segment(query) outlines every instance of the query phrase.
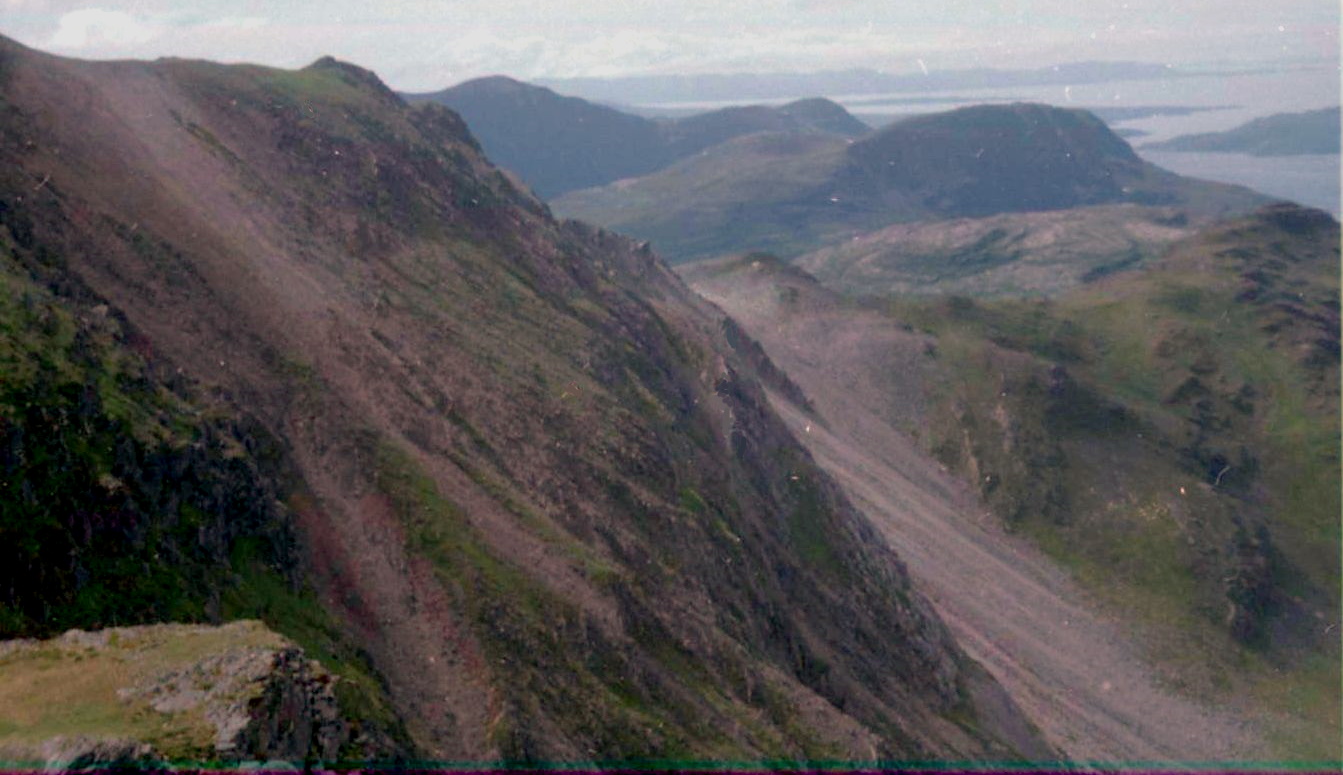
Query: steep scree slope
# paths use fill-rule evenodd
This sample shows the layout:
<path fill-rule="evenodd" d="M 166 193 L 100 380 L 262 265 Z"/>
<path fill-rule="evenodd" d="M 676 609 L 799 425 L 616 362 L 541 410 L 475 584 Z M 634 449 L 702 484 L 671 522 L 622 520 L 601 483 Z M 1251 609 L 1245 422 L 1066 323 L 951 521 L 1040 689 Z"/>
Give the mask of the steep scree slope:
<path fill-rule="evenodd" d="M 0 494 L 0 637 L 41 636 L 76 627 L 92 628 L 162 621 L 218 621 L 245 616 L 277 621 L 339 677 L 335 692 L 351 731 L 336 754 L 351 759 L 386 756 L 405 746 L 384 691 L 357 646 L 317 603 L 302 566 L 292 510 L 286 506 L 303 489 L 280 444 L 260 424 L 152 355 L 150 342 L 125 318 L 67 271 L 59 254 L 33 230 L 34 221 L 13 207 L 34 184 L 19 168 L 0 169 L 0 188 L 18 195 L 0 202 Z M 38 744 L 43 734 L 82 734 L 92 747 L 87 754 L 106 753 L 107 713 L 52 703 L 46 692 L 34 691 L 23 703 L 9 697 L 7 711 L 26 722 L 5 728 Z M 28 686 L 8 665 L 0 666 L 0 683 Z M 73 748 L 53 742 L 54 750 L 70 754 Z M 167 756 L 176 750 L 157 746 Z"/>
<path fill-rule="evenodd" d="M 410 108 L 367 72 L 326 58 L 298 72 L 184 61 L 86 63 L 45 56 L 4 40 L 0 45 L 0 159 L 8 172 L 2 196 L 7 229 L 59 275 L 78 279 L 134 326 L 149 357 L 212 385 L 281 440 L 304 486 L 289 500 L 321 600 L 368 653 L 420 755 L 437 759 L 816 756 L 873 757 L 1048 756 L 999 688 L 960 652 L 903 571 L 770 409 L 744 360 L 734 354 L 715 316 L 646 249 L 576 224 L 560 224 L 487 164 L 459 118 L 439 105 Z"/>

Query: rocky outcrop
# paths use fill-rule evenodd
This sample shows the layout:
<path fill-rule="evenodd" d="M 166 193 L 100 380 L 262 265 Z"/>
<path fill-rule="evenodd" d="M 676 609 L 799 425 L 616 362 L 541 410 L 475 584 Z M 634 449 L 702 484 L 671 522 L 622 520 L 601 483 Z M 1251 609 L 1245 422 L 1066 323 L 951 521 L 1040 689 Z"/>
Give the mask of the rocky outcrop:
<path fill-rule="evenodd" d="M 73 770 L 122 764 L 179 761 L 280 761 L 294 763 L 334 760 L 350 734 L 333 690 L 336 679 L 300 649 L 258 622 L 240 621 L 220 626 L 182 625 L 112 628 L 94 632 L 73 630 L 51 640 L 15 640 L 0 644 L 0 666 L 6 734 L 0 737 L 0 748 L 6 761 L 36 763 L 48 769 Z M 72 686 L 88 687 L 74 696 L 63 695 Z"/>
<path fill-rule="evenodd" d="M 259 647 L 222 651 L 174 671 L 158 674 L 136 685 L 118 690 L 119 699 L 145 701 L 156 711 L 167 714 L 198 710 L 215 730 L 214 751 L 223 758 L 301 760 L 311 755 L 324 759 L 334 758 L 346 733 L 332 689 L 332 677 L 295 646 L 277 648 Z"/>

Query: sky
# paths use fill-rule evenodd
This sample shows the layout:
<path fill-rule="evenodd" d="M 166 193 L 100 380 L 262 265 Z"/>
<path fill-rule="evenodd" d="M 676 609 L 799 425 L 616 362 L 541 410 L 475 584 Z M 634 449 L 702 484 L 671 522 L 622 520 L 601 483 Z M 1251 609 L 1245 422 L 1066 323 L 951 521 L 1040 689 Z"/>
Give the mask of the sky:
<path fill-rule="evenodd" d="M 1145 61 L 1182 66 L 1312 60 L 1339 61 L 1339 0 L 985 0 L 715 0 L 454 0 L 428 1 L 330 0 L 303 3 L 290 0 L 0 0 L 0 33 L 50 53 L 91 59 L 187 57 L 298 68 L 326 54 L 370 68 L 394 88 L 410 91 L 437 90 L 476 76 L 500 73 L 523 79 L 716 72 L 793 72 L 864 67 L 899 73 L 923 68 L 1040 67 L 1075 61 Z"/>

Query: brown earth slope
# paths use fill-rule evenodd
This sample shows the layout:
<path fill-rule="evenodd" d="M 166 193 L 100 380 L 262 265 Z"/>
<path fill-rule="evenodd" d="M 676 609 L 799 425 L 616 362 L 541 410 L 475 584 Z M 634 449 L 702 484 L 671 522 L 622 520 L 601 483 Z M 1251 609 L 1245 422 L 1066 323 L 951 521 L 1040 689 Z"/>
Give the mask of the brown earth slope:
<path fill-rule="evenodd" d="M 458 117 L 439 106 L 408 107 L 368 72 L 326 58 L 298 72 L 184 61 L 87 63 L 46 56 L 0 39 L 0 218 L 6 243 L 54 286 L 81 285 L 124 318 L 136 346 L 155 367 L 199 379 L 280 438 L 303 483 L 286 505 L 297 514 L 310 572 L 326 605 L 367 652 L 421 757 L 452 760 L 802 757 L 967 759 L 1050 755 L 997 685 L 960 651 L 896 560 L 776 416 L 713 312 L 645 249 L 580 225 L 560 223 L 488 165 Z"/>

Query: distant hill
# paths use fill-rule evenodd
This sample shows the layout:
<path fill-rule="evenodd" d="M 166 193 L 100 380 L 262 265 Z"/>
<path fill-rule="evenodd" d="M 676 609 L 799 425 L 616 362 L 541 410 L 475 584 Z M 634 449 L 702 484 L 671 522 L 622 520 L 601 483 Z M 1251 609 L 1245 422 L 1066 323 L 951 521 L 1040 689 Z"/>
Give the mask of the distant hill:
<path fill-rule="evenodd" d="M 1268 200 L 1245 189 L 1180 177 L 1141 160 L 1126 143 L 1090 112 L 1025 103 L 971 107 L 909 118 L 856 141 L 829 135 L 800 139 L 777 135 L 756 135 L 734 139 L 644 178 L 568 194 L 551 202 L 558 213 L 606 226 L 652 242 L 671 261 L 749 250 L 766 250 L 787 257 L 890 224 L 936 218 L 988 216 L 997 213 L 1054 210 L 1109 203 L 1175 206 L 1194 214 L 1210 214 L 1244 210 Z"/>
<path fill-rule="evenodd" d="M 493 162 L 516 173 L 542 197 L 654 171 L 670 160 L 662 127 L 657 122 L 500 76 L 473 80 L 434 94 L 405 95 L 409 102 L 438 102 L 460 114 Z"/>
<path fill-rule="evenodd" d="M 1281 113 L 1254 120 L 1227 131 L 1179 136 L 1167 141 L 1144 145 L 1144 150 L 1241 153 L 1256 156 L 1282 156 L 1324 154 L 1338 154 L 1340 150 L 1340 108 L 1335 107 L 1297 113 Z"/>
<path fill-rule="evenodd" d="M 475 79 L 436 93 L 404 95 L 409 102 L 436 102 L 459 112 L 492 161 L 516 173 L 543 198 L 653 172 L 708 147 L 742 135 L 763 131 L 786 132 L 819 132 L 855 137 L 871 130 L 833 101 L 818 98 L 802 100 L 778 107 L 760 106 L 733 107 L 674 120 L 645 118 L 502 76 Z"/>
<path fill-rule="evenodd" d="M 823 97 L 801 100 L 777 107 L 759 105 L 731 107 L 691 116 L 663 124 L 676 158 L 682 157 L 736 137 L 757 132 L 816 132 L 833 134 L 846 137 L 858 137 L 871 131 L 870 127 L 850 114 L 838 104 Z"/>

